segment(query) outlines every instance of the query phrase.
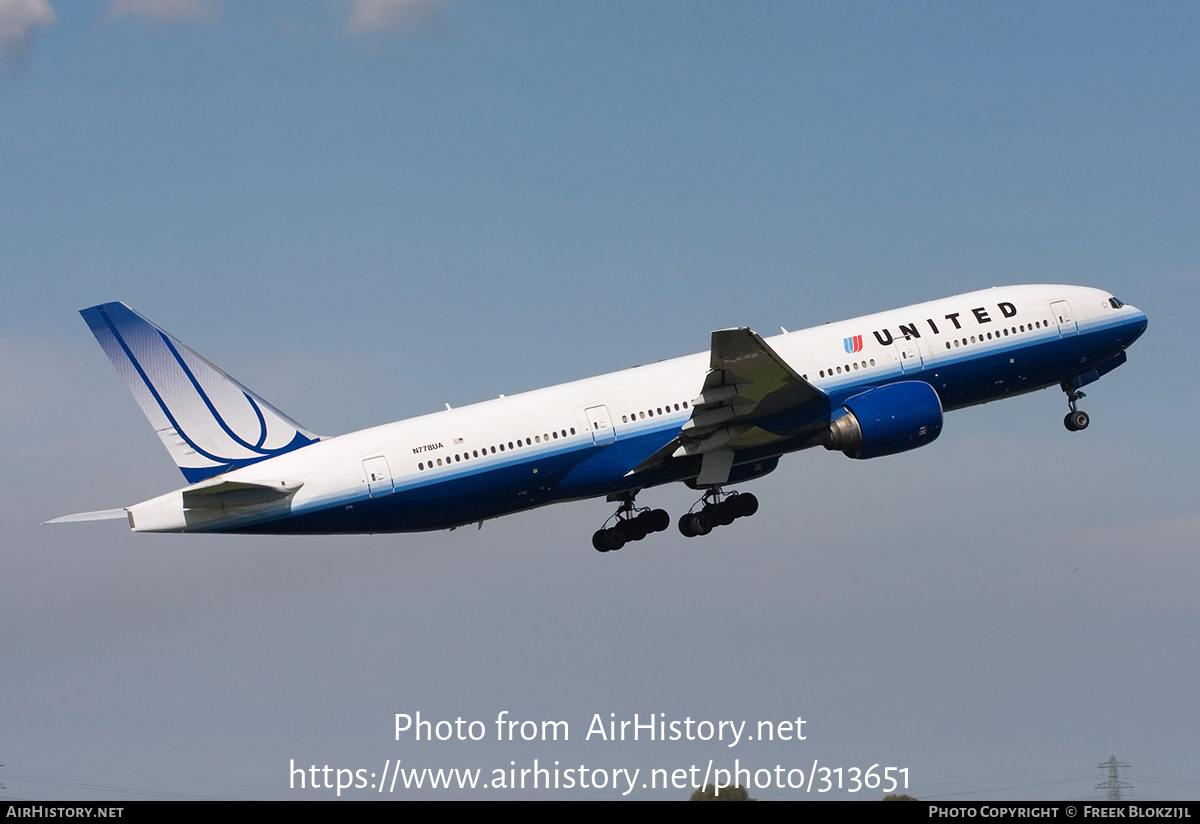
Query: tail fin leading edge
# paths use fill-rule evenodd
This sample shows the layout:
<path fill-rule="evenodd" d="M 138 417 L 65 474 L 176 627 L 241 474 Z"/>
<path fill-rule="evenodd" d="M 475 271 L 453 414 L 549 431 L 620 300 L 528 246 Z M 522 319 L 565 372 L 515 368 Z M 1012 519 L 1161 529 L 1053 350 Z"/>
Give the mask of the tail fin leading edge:
<path fill-rule="evenodd" d="M 80 312 L 189 484 L 298 449 L 321 439 L 170 335 L 119 301 L 83 309 Z"/>

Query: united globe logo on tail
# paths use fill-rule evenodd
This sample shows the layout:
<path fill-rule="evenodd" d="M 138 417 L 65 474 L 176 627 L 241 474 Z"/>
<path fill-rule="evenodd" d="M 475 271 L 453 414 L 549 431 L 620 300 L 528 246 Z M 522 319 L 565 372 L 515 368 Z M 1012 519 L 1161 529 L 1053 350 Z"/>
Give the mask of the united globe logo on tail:
<path fill-rule="evenodd" d="M 847 337 L 843 340 L 846 353 L 851 354 L 859 352 L 863 350 L 862 335 L 857 335 L 852 337 Z"/>

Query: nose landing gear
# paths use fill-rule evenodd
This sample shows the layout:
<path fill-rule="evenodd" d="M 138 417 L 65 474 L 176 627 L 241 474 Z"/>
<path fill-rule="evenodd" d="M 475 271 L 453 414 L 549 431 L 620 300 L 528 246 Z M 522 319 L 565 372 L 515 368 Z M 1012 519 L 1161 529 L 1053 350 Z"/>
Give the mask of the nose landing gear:
<path fill-rule="evenodd" d="M 1077 409 L 1076 405 L 1078 400 L 1086 397 L 1085 393 L 1077 390 L 1069 383 L 1064 383 L 1062 387 L 1067 396 L 1070 410 L 1064 418 L 1064 425 L 1069 432 L 1081 431 L 1087 428 L 1090 422 L 1090 418 L 1086 412 Z"/>

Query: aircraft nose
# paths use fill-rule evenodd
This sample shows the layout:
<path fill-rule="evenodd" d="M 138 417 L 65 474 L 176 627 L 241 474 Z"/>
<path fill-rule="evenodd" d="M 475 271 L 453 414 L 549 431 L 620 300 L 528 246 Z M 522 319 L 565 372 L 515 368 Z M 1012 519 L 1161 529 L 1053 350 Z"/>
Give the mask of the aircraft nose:
<path fill-rule="evenodd" d="M 1134 314 L 1125 325 L 1122 331 L 1120 341 L 1122 345 L 1127 347 L 1137 340 L 1146 330 L 1148 326 L 1148 317 L 1142 312 L 1134 307 L 1126 304 L 1126 308 L 1133 310 Z"/>

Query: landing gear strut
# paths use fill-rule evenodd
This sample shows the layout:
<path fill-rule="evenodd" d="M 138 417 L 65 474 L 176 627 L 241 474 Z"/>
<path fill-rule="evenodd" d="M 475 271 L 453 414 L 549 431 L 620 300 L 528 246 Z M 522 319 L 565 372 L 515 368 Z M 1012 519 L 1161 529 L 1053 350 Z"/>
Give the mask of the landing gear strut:
<path fill-rule="evenodd" d="M 1069 383 L 1063 383 L 1062 387 L 1067 396 L 1070 410 L 1064 418 L 1064 424 L 1067 430 L 1074 432 L 1086 429 L 1090 423 L 1090 419 L 1086 412 L 1077 409 L 1076 405 L 1078 400 L 1086 397 L 1085 393 L 1078 391 Z"/>
<path fill-rule="evenodd" d="M 620 550 L 627 542 L 638 541 L 652 533 L 666 530 L 670 524 L 670 515 L 663 509 L 640 508 L 635 507 L 634 494 L 628 494 L 621 498 L 622 504 L 615 514 L 605 522 L 605 526 L 595 532 L 592 539 L 592 545 L 599 553 Z"/>
<path fill-rule="evenodd" d="M 697 504 L 701 505 L 699 509 L 694 504 L 692 509 L 681 517 L 678 523 L 679 531 L 686 537 L 695 537 L 709 534 L 715 527 L 728 525 L 738 518 L 751 516 L 757 512 L 759 505 L 757 498 L 753 494 L 733 492 L 726 495 L 719 486 L 710 487 Z"/>

